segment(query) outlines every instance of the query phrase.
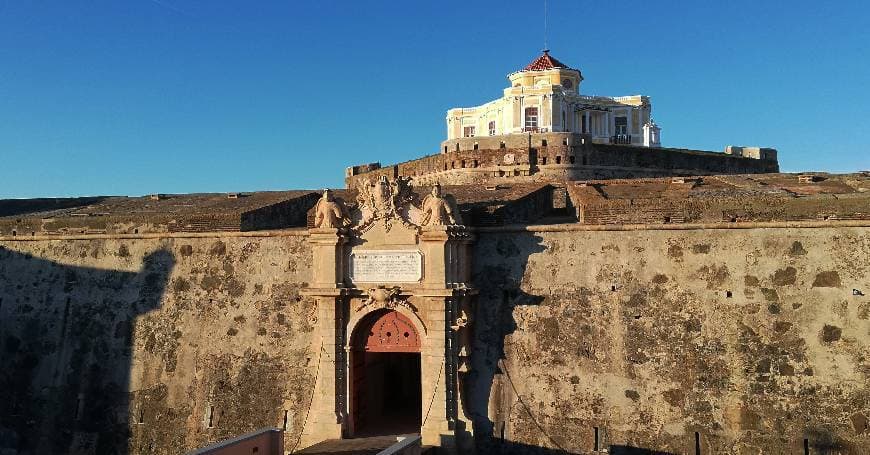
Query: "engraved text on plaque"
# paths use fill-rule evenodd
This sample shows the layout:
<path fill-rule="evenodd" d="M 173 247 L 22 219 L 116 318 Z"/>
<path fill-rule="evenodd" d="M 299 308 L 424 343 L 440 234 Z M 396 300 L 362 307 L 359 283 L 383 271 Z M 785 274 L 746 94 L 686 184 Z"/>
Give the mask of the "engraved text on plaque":
<path fill-rule="evenodd" d="M 422 277 L 422 255 L 419 251 L 407 250 L 359 250 L 353 252 L 350 257 L 350 278 L 353 283 L 387 283 L 418 282 Z"/>

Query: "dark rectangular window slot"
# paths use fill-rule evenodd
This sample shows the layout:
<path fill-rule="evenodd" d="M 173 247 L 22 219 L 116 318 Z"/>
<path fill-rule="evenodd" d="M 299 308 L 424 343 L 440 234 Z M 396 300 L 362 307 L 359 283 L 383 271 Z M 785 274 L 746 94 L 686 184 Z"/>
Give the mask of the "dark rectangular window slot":
<path fill-rule="evenodd" d="M 561 164 L 561 156 L 556 156 L 556 164 Z"/>
<path fill-rule="evenodd" d="M 253 447 L 252 449 L 252 453 L 258 453 L 259 451 L 258 447 Z"/>
<path fill-rule="evenodd" d="M 594 441 L 593 450 L 596 451 L 600 451 L 600 442 L 599 427 L 594 427 Z"/>
<path fill-rule="evenodd" d="M 473 147 L 474 150 L 479 150 L 479 144 L 477 143 L 475 143 Z"/>
<path fill-rule="evenodd" d="M 83 408 L 83 395 L 79 394 L 76 401 L 76 407 L 74 416 L 74 420 L 78 421 L 81 420 Z"/>
<path fill-rule="evenodd" d="M 726 291 L 726 298 L 732 298 L 733 294 L 732 291 Z"/>
<path fill-rule="evenodd" d="M 542 146 L 545 147 L 548 145 L 547 141 L 548 140 L 544 139 L 542 141 Z"/>
<path fill-rule="evenodd" d="M 575 162 L 575 155 L 574 157 L 573 155 L 569 157 L 569 160 L 570 164 L 574 164 Z"/>
<path fill-rule="evenodd" d="M 616 291 L 616 286 L 614 285 L 611 286 L 611 291 L 614 292 Z"/>
<path fill-rule="evenodd" d="M 500 142 L 500 148 L 502 149 L 506 148 L 506 143 L 504 142 Z"/>
<path fill-rule="evenodd" d="M 546 165 L 547 163 L 547 157 L 542 157 L 542 165 Z"/>
<path fill-rule="evenodd" d="M 283 423 L 282 428 L 285 432 L 287 430 L 288 420 L 288 410 L 284 410 L 283 419 Z"/>
<path fill-rule="evenodd" d="M 144 408 L 145 407 L 141 406 L 139 408 L 137 423 L 140 424 L 144 424 Z"/>
<path fill-rule="evenodd" d="M 214 406 L 209 406 L 208 415 L 208 420 L 207 427 L 209 428 L 213 428 Z"/>
<path fill-rule="evenodd" d="M 804 439 L 803 442 L 804 451 L 804 455 L 808 455 L 810 454 L 809 445 L 809 441 L 808 439 Z"/>
<path fill-rule="evenodd" d="M 699 432 L 695 432 L 695 455 L 701 455 L 701 449 L 700 436 Z"/>

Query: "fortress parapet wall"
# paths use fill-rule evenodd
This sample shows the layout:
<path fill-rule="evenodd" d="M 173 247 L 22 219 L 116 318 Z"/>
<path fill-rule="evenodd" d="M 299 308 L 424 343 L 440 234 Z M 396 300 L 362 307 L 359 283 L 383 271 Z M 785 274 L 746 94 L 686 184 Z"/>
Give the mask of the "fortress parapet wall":
<path fill-rule="evenodd" d="M 362 179 L 374 180 L 380 177 L 412 177 L 412 185 L 502 183 L 509 181 L 518 182 L 546 182 L 570 180 L 732 174 L 774 173 L 779 171 L 775 149 L 736 147 L 728 153 L 683 149 L 644 147 L 593 143 L 588 136 L 568 133 L 545 133 L 529 135 L 458 139 L 442 143 L 442 149 L 448 151 L 381 168 L 378 163 L 348 168 L 346 175 L 346 186 L 353 189 Z M 476 141 L 469 150 L 470 140 Z"/>

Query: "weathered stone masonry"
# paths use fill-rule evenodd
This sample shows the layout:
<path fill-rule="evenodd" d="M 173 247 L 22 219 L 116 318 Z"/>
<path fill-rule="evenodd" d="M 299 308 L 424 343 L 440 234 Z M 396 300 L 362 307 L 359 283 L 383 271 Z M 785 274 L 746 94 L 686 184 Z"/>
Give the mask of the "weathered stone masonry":
<path fill-rule="evenodd" d="M 696 432 L 704 453 L 800 453 L 805 438 L 813 450 L 859 454 L 868 446 L 868 340 L 870 301 L 865 295 L 870 287 L 870 232 L 867 227 L 829 225 L 815 228 L 692 229 L 586 230 L 576 224 L 525 230 L 498 228 L 480 229 L 474 251 L 474 283 L 478 288 L 472 370 L 464 376 L 464 410 L 473 418 L 474 443 L 484 454 L 497 448 L 509 452 L 562 448 L 574 453 L 591 453 L 597 427 L 600 447 L 636 447 L 693 454 Z M 285 446 L 292 450 L 306 424 L 320 355 L 314 329 L 317 317 L 313 302 L 298 292 L 310 279 L 310 251 L 302 231 L 80 240 L 3 240 L 0 255 L 2 343 L 2 426 L 35 454 L 50 450 L 74 453 L 176 453 L 264 426 L 287 425 Z"/>

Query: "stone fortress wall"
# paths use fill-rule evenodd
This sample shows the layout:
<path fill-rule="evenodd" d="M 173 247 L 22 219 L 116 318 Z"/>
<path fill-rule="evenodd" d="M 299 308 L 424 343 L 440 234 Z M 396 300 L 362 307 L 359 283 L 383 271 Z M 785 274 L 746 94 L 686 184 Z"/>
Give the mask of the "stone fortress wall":
<path fill-rule="evenodd" d="M 346 186 L 351 189 L 365 180 L 375 180 L 380 177 L 412 177 L 412 185 L 430 185 L 434 183 L 453 185 L 542 182 L 546 181 L 728 174 L 747 174 L 779 172 L 777 154 L 775 149 L 729 147 L 726 153 L 681 149 L 592 143 L 588 135 L 568 133 L 538 133 L 523 135 L 512 135 L 455 139 L 442 142 L 442 153 L 384 167 L 377 163 L 349 167 L 346 171 Z"/>
<path fill-rule="evenodd" d="M 18 448 L 17 454 L 67 453 L 74 454 L 178 454 L 266 426 L 285 428 L 285 447 L 292 448 L 298 443 L 317 372 L 318 345 L 313 336 L 315 309 L 298 291 L 310 278 L 311 253 L 303 229 L 248 237 L 241 234 L 165 234 L 155 239 L 143 234 L 102 238 L 82 234 L 78 239 L 38 240 L 4 237 L 0 245 L 0 448 Z"/>
<path fill-rule="evenodd" d="M 474 284 L 481 290 L 474 309 L 473 369 L 463 377 L 466 412 L 474 417 L 475 443 L 481 453 L 506 451 L 540 453 L 561 448 L 573 453 L 593 453 L 596 427 L 601 448 L 636 447 L 693 454 L 696 433 L 704 453 L 801 453 L 805 439 L 814 452 L 860 454 L 868 446 L 870 311 L 870 228 L 829 221 L 819 228 L 760 227 L 741 229 L 689 229 L 667 226 L 628 230 L 565 225 L 479 228 L 474 249 Z M 317 309 L 299 290 L 311 280 L 311 255 L 304 230 L 239 233 L 88 236 L 53 240 L 0 238 L 1 413 L 4 438 L 14 433 L 25 453 L 178 453 L 265 426 L 287 427 L 285 447 L 294 448 L 306 422 L 321 349 L 313 333 Z"/>

